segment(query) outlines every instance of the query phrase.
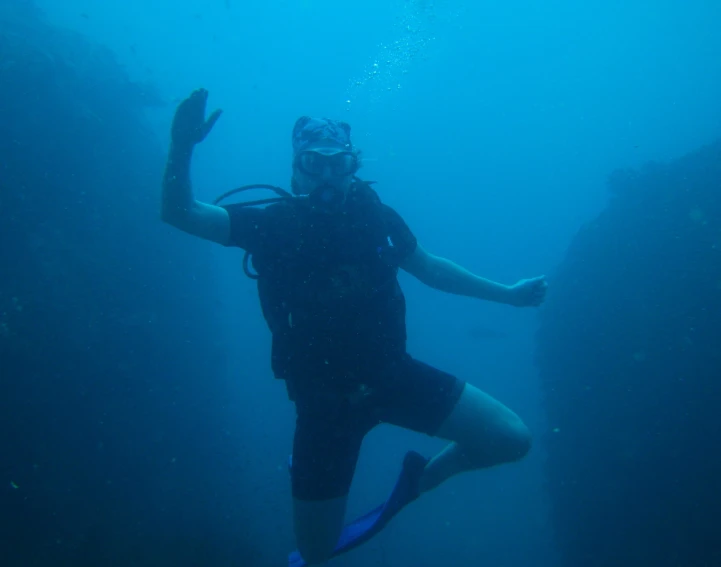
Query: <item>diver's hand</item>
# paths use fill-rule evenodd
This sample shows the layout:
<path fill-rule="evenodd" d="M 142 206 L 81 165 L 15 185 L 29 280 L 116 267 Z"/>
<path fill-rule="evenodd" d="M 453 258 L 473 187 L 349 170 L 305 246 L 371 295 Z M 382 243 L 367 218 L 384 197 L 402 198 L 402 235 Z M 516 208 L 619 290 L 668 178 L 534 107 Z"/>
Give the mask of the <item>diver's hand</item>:
<path fill-rule="evenodd" d="M 544 275 L 534 278 L 521 280 L 509 288 L 510 296 L 510 305 L 521 307 L 539 306 L 544 302 L 547 288 L 547 282 Z"/>
<path fill-rule="evenodd" d="M 187 98 L 180 103 L 175 113 L 171 130 L 171 137 L 173 146 L 181 150 L 191 150 L 193 146 L 203 141 L 209 133 L 222 113 L 222 109 L 216 109 L 206 120 L 205 115 L 208 93 L 207 89 L 197 89 Z"/>

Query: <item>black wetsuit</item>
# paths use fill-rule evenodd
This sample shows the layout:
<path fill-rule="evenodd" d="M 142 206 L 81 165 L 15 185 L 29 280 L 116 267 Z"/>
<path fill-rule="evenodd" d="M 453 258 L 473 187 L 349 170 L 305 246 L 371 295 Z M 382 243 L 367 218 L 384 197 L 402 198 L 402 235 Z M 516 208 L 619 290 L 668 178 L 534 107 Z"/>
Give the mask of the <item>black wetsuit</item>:
<path fill-rule="evenodd" d="M 416 249 L 416 239 L 401 217 L 391 208 L 381 202 L 376 193 L 364 183 L 356 183 L 342 210 L 330 214 L 316 211 L 305 201 L 284 201 L 262 209 L 227 205 L 231 223 L 231 246 L 241 247 L 251 253 L 253 269 L 258 273 L 258 289 L 263 313 L 272 334 L 272 368 L 276 377 L 285 379 L 290 398 L 296 403 L 297 420 L 293 454 L 292 481 L 294 498 L 320 501 L 348 494 L 363 436 L 379 423 L 389 423 L 433 435 L 454 407 L 464 385 L 456 378 L 411 358 L 406 352 L 405 301 L 396 276 L 400 265 Z"/>

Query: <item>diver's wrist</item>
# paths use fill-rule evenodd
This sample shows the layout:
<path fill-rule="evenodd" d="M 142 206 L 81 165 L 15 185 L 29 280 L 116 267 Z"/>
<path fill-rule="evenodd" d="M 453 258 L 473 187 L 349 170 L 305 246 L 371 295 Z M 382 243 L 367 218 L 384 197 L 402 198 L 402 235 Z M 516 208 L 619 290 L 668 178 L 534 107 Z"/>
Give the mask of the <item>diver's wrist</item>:
<path fill-rule="evenodd" d="M 477 276 L 476 277 L 476 293 L 474 294 L 477 298 L 497 303 L 503 304 L 512 305 L 513 301 L 513 293 L 510 286 L 496 282 Z"/>
<path fill-rule="evenodd" d="M 175 140 L 170 140 L 170 154 L 185 155 L 190 156 L 193 152 L 193 142 L 179 142 Z"/>
<path fill-rule="evenodd" d="M 498 302 L 507 305 L 513 306 L 515 303 L 515 297 L 513 287 L 509 285 L 503 284 L 498 284 L 499 288 L 499 294 L 500 298 Z"/>
<path fill-rule="evenodd" d="M 166 172 L 170 174 L 177 179 L 189 180 L 191 164 L 192 150 L 192 145 L 188 146 L 171 143 L 171 144 L 166 167 Z"/>
<path fill-rule="evenodd" d="M 169 156 L 172 161 L 190 161 L 192 156 L 193 148 L 193 144 L 188 144 L 171 141 L 169 153 Z"/>

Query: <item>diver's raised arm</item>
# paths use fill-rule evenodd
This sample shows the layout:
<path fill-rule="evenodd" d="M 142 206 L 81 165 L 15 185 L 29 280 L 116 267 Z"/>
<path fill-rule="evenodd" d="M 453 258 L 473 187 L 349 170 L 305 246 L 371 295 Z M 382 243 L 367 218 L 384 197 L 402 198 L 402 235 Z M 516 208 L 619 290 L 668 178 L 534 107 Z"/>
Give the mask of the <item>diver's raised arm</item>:
<path fill-rule="evenodd" d="M 205 114 L 208 92 L 204 88 L 195 91 L 178 106 L 173 121 L 171 133 L 171 144 L 162 184 L 161 218 L 166 223 L 192 235 L 227 246 L 230 239 L 230 222 L 228 212 L 224 208 L 197 201 L 193 196 L 190 178 L 190 163 L 194 146 L 203 141 L 221 115 L 221 110 L 216 110 L 205 120 Z"/>

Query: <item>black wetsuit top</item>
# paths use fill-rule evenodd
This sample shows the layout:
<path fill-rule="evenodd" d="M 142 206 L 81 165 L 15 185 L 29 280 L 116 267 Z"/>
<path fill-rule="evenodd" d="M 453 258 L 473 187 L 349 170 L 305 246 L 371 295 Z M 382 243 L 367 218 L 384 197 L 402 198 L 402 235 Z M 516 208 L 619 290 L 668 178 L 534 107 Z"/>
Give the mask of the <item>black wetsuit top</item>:
<path fill-rule="evenodd" d="M 231 229 L 230 245 L 247 250 L 251 255 L 253 268 L 258 275 L 258 290 L 263 314 L 272 334 L 272 368 L 276 376 L 292 383 L 289 392 L 310 380 L 345 381 L 355 372 L 367 374 L 375 367 L 404 356 L 406 347 L 405 300 L 397 280 L 398 267 L 416 248 L 417 240 L 397 212 L 381 202 L 377 194 L 364 183 L 356 183 L 341 211 L 329 214 L 315 210 L 304 200 L 279 202 L 263 209 L 230 205 L 225 207 L 230 215 Z"/>

